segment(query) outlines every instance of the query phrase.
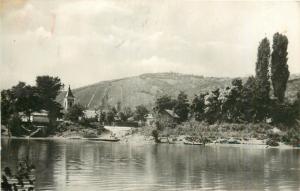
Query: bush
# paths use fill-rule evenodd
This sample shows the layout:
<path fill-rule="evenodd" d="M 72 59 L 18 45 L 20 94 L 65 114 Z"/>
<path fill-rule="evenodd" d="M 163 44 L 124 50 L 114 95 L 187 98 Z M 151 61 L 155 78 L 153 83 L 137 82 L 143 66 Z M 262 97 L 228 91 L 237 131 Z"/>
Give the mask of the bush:
<path fill-rule="evenodd" d="M 282 142 L 283 142 L 287 144 L 293 145 L 297 145 L 297 144 L 300 140 L 300 130 L 294 128 L 289 130 L 288 130 L 287 134 L 281 137 L 283 138 L 281 138 Z"/>
<path fill-rule="evenodd" d="M 65 113 L 65 118 L 74 122 L 78 122 L 78 121 L 81 116 L 81 119 L 84 115 L 84 108 L 83 106 L 79 104 L 76 104 L 74 105 L 70 108 L 68 110 L 66 114 Z"/>
<path fill-rule="evenodd" d="M 157 130 L 153 130 L 152 132 L 152 136 L 153 136 L 156 143 L 159 143 L 160 142 L 158 138 L 159 134 Z"/>
<path fill-rule="evenodd" d="M 85 130 L 83 133 L 83 137 L 86 138 L 96 138 L 97 136 L 96 132 L 92 130 Z"/>
<path fill-rule="evenodd" d="M 267 140 L 266 144 L 270 146 L 279 146 L 279 143 L 277 141 L 270 139 L 268 140 Z"/>

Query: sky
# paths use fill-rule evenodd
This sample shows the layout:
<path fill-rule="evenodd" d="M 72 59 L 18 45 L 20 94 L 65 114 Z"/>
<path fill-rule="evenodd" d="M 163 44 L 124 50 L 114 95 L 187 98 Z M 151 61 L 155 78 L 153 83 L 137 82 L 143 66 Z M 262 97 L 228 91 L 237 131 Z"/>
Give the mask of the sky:
<path fill-rule="evenodd" d="M 162 0 L 127 0 L 123 1 L 87 0 L 0 0 L 1 25 L 0 30 L 0 59 L 1 65 L 0 74 L 1 78 L 0 89 L 8 88 L 22 81 L 33 85 L 37 75 L 48 75 L 60 77 L 63 83 L 75 88 L 105 80 L 115 79 L 147 73 L 158 72 L 174 72 L 198 75 L 220 77 L 233 77 L 254 75 L 257 48 L 260 41 L 266 36 L 272 43 L 272 37 L 275 32 L 286 34 L 289 40 L 288 51 L 288 60 L 290 73 L 300 73 L 300 2 L 236 2 L 218 2 Z"/>

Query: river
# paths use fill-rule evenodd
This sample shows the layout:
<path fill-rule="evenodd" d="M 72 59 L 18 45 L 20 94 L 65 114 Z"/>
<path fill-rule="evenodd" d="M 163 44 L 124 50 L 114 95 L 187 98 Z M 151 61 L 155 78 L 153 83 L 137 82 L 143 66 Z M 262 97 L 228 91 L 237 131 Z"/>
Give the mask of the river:
<path fill-rule="evenodd" d="M 18 161 L 27 157 L 37 167 L 36 174 L 37 179 L 36 186 L 37 190 L 84 191 L 103 190 L 107 191 L 128 190 L 146 191 L 167 190 L 271 190 L 300 190 L 300 150 L 294 149 L 267 149 L 236 147 L 206 146 L 168 145 L 136 145 L 77 140 L 46 140 L 2 139 L 1 162 L 2 169 L 7 166 L 15 168 Z"/>

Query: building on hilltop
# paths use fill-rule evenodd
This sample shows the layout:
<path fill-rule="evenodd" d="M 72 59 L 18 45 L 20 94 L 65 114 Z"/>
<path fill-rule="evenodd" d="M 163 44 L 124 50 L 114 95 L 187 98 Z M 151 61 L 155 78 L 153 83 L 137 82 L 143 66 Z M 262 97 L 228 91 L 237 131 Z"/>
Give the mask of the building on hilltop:
<path fill-rule="evenodd" d="M 73 106 L 75 102 L 75 98 L 71 90 L 70 85 L 69 86 L 69 87 L 64 99 L 64 109 L 67 111 L 69 108 Z"/>

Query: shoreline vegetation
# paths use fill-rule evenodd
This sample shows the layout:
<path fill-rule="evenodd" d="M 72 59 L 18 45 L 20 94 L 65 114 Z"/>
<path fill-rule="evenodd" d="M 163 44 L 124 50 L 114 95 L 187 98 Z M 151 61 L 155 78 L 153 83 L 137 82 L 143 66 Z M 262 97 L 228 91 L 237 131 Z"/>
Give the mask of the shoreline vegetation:
<path fill-rule="evenodd" d="M 182 124 L 176 128 L 165 128 L 159 131 L 156 127 L 150 126 L 146 126 L 137 128 L 133 127 L 108 126 L 104 126 L 101 130 L 97 129 L 83 127 L 77 124 L 69 125 L 69 128 L 65 131 L 46 137 L 21 137 L 2 135 L 2 138 L 7 139 L 47 140 L 65 140 L 99 141 L 102 142 L 117 138 L 120 144 L 142 145 L 149 144 L 175 144 L 188 145 L 223 146 L 253 148 L 267 148 L 290 149 L 300 149 L 300 147 L 293 145 L 289 142 L 287 142 L 289 136 L 293 136 L 293 132 L 284 132 L 275 127 L 268 124 L 217 124 L 211 125 L 195 122 L 187 122 L 189 123 Z M 270 140 L 276 140 L 277 145 L 272 145 L 267 142 Z M 152 133 L 157 131 L 157 137 Z M 74 129 L 75 125 L 78 127 Z"/>
<path fill-rule="evenodd" d="M 105 141 L 141 143 L 164 143 L 175 144 L 180 143 L 188 145 L 208 145 L 212 144 L 231 145 L 267 145 L 273 147 L 282 147 L 282 145 L 291 145 L 300 148 L 300 89 L 298 90 L 297 97 L 293 100 L 286 98 L 287 83 L 290 76 L 287 63 L 288 59 L 287 55 L 288 39 L 284 34 L 274 33 L 272 45 L 267 38 L 262 39 L 258 47 L 255 68 L 255 75 L 249 77 L 245 82 L 240 78 L 236 78 L 231 81 L 231 85 L 223 88 L 213 88 L 205 92 L 199 93 L 190 99 L 185 91 L 177 90 L 178 96 L 165 95 L 157 94 L 152 106 L 139 105 L 133 108 L 119 101 L 113 106 L 108 103 L 109 95 L 105 94 L 98 106 L 93 111 L 87 106 L 81 105 L 71 91 L 70 85 L 63 104 L 57 102 L 57 98 L 64 86 L 59 77 L 43 76 L 37 76 L 35 86 L 21 82 L 9 89 L 1 91 L 1 134 L 12 135 L 16 137 L 48 137 Z"/>

